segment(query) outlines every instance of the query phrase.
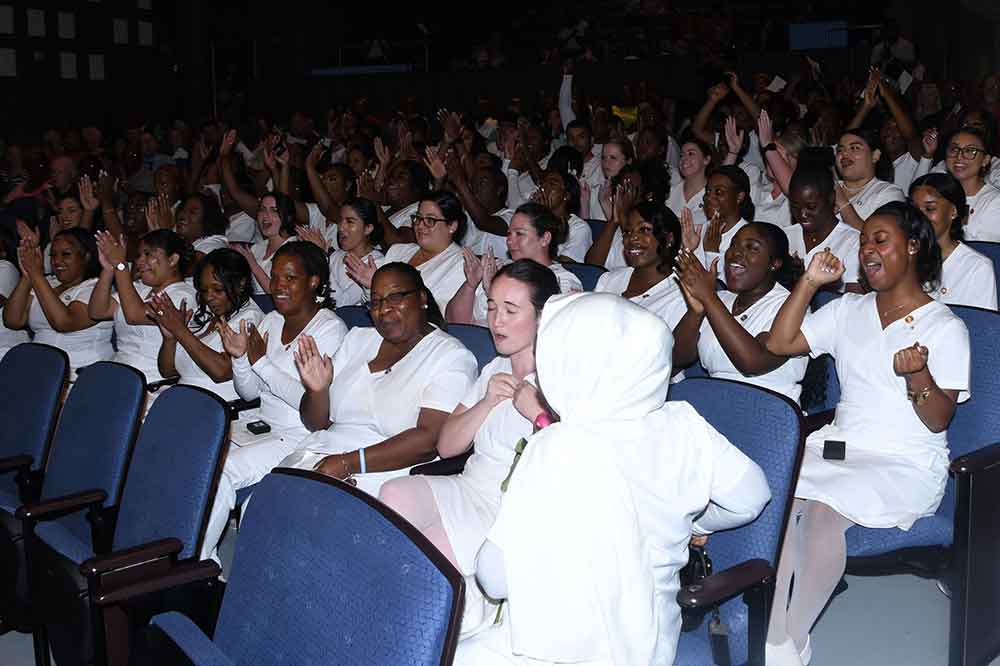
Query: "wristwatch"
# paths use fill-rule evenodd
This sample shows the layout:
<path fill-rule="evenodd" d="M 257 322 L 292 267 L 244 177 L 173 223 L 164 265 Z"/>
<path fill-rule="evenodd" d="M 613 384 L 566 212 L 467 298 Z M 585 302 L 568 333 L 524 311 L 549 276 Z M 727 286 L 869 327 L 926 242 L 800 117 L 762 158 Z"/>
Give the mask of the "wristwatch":
<path fill-rule="evenodd" d="M 929 386 L 919 391 L 908 391 L 908 397 L 916 406 L 920 406 L 926 402 L 929 397 L 931 390 Z"/>
<path fill-rule="evenodd" d="M 129 268 L 125 262 L 120 262 L 115 265 L 115 269 L 119 271 L 125 271 Z"/>

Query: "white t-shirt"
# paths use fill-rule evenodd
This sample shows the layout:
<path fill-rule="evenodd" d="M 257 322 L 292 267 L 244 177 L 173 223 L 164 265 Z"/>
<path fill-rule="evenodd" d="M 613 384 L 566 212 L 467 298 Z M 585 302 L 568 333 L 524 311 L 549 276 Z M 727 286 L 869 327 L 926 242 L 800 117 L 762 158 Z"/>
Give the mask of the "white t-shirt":
<path fill-rule="evenodd" d="M 197 386 L 213 392 L 226 402 L 237 400 L 239 397 L 231 380 L 219 383 L 212 380 L 179 342 L 176 346 L 174 365 L 180 377 L 180 384 Z M 227 322 L 231 329 L 238 332 L 242 321 L 256 325 L 263 319 L 264 314 L 252 299 L 237 312 Z M 203 344 L 216 352 L 222 353 L 224 350 L 221 337 L 215 326 L 215 321 L 212 317 L 203 329 L 195 333 Z"/>
<path fill-rule="evenodd" d="M 705 318 L 701 326 L 698 344 L 698 352 L 701 363 L 711 377 L 738 381 L 766 388 L 783 394 L 798 404 L 801 391 L 801 382 L 805 374 L 808 361 L 806 357 L 789 358 L 781 366 L 763 375 L 746 376 L 737 369 L 722 347 L 707 318 Z M 736 318 L 737 322 L 750 334 L 755 337 L 764 332 L 769 332 L 778 311 L 789 295 L 789 291 L 778 283 L 771 290 Z M 738 294 L 723 290 L 717 295 L 731 313 Z"/>
<path fill-rule="evenodd" d="M 671 274 L 644 293 L 634 296 L 629 299 L 634 303 L 660 316 L 669 325 L 671 332 L 687 311 L 687 306 L 680 288 Z M 605 292 L 621 295 L 627 289 L 634 267 L 625 267 L 604 273 L 600 277 L 594 290 L 596 292 Z"/>
<path fill-rule="evenodd" d="M 99 321 L 94 325 L 78 331 L 63 333 L 54 330 L 46 317 L 38 299 L 31 294 L 28 315 L 28 325 L 34 333 L 34 341 L 57 347 L 65 351 L 69 357 L 71 372 L 73 377 L 78 369 L 97 362 L 111 359 L 115 354 L 110 340 L 114 326 L 112 321 Z M 92 278 L 64 291 L 60 296 L 60 300 L 67 306 L 74 302 L 79 302 L 88 305 L 98 278 Z M 48 282 L 55 289 L 60 285 L 56 277 L 48 277 Z"/>
<path fill-rule="evenodd" d="M 975 195 L 967 196 L 967 203 L 969 207 L 968 219 L 965 228 L 965 240 L 1000 241 L 1000 189 L 987 182 Z"/>
<path fill-rule="evenodd" d="M 377 354 L 383 340 L 374 327 L 356 327 L 349 332 L 333 359 L 334 377 L 330 390 L 330 418 L 334 425 L 328 430 L 315 432 L 300 443 L 299 448 L 303 452 L 330 454 L 347 452 L 376 444 L 416 426 L 420 411 L 425 408 L 451 413 L 466 394 L 475 379 L 478 366 L 473 355 L 457 339 L 438 329 L 426 335 L 401 359 L 388 369 L 373 373 L 367 365 Z M 375 496 L 384 481 L 409 474 L 407 469 L 354 475 L 359 487 Z"/>
<path fill-rule="evenodd" d="M 567 270 L 558 262 L 554 262 L 548 266 L 555 275 L 560 289 L 560 293 L 565 294 L 584 290 L 581 282 L 574 274 Z M 473 309 L 473 317 L 477 325 L 487 326 L 488 302 L 488 297 L 481 281 L 476 290 Z M 511 262 L 509 261 L 500 261 L 501 266 Z"/>
<path fill-rule="evenodd" d="M 708 222 L 704 212 L 704 188 L 700 189 L 689 199 L 684 199 L 683 181 L 681 180 L 676 186 L 672 186 L 667 201 L 667 207 L 680 219 L 682 209 L 687 208 L 691 211 L 694 222 L 697 226 Z"/>
<path fill-rule="evenodd" d="M 893 181 L 898 188 L 905 193 L 909 191 L 909 187 L 917 177 L 924 175 L 930 171 L 931 163 L 931 158 L 922 158 L 918 161 L 913 158 L 908 150 L 893 161 L 894 176 Z"/>
<path fill-rule="evenodd" d="M 464 257 L 461 247 L 452 242 L 445 250 L 416 267 L 421 274 L 426 287 L 430 290 L 441 312 L 444 313 L 446 306 L 465 280 L 464 265 Z M 387 252 L 383 263 L 408 262 L 421 248 L 416 244 L 393 244 Z"/>
<path fill-rule="evenodd" d="M 845 270 L 839 289 L 841 292 L 845 284 L 855 283 L 859 281 L 860 264 L 859 260 L 860 238 L 860 232 L 843 222 L 838 222 L 831 231 L 827 238 L 819 243 L 810 251 L 806 251 L 803 228 L 798 224 L 794 224 L 784 229 L 789 241 L 789 253 L 797 256 L 803 260 L 806 269 L 815 254 L 823 252 L 827 247 L 844 264 Z"/>
<path fill-rule="evenodd" d="M 959 243 L 942 265 L 941 283 L 937 289 L 929 294 L 932 298 L 946 304 L 972 306 L 994 310 L 998 309 L 996 280 L 993 263 L 989 258 L 963 243 Z"/>
<path fill-rule="evenodd" d="M 347 326 L 335 313 L 327 309 L 320 309 L 313 318 L 296 337 L 284 344 L 281 338 L 285 318 L 276 310 L 266 314 L 257 327 L 262 338 L 267 333 L 267 352 L 251 366 L 247 355 L 233 359 L 234 387 L 241 398 L 250 400 L 260 397 L 259 417 L 274 427 L 303 429 L 299 408 L 304 389 L 293 357 L 302 335 L 308 335 L 314 338 L 321 356 L 334 356 L 347 334 Z"/>
<path fill-rule="evenodd" d="M 486 232 L 480 232 L 480 238 L 479 245 L 472 248 L 478 255 L 485 255 L 489 249 L 492 249 L 494 257 L 501 258 L 508 257 L 507 237 Z M 509 208 L 505 208 L 493 213 L 494 217 L 500 218 L 509 226 L 515 211 Z"/>
<path fill-rule="evenodd" d="M 592 232 L 588 223 L 575 214 L 571 214 L 568 223 L 568 232 L 566 241 L 558 246 L 558 256 L 564 256 L 581 263 L 585 261 L 585 256 L 593 241 Z"/>
<path fill-rule="evenodd" d="M 259 265 L 267 275 L 270 275 L 274 255 L 278 249 L 288 243 L 299 240 L 294 236 L 290 236 L 283 241 L 274 252 L 267 256 L 268 246 L 268 239 L 263 239 L 254 243 L 251 247 L 251 253 Z M 254 275 L 253 282 L 254 294 L 263 294 L 267 292 Z"/>
<path fill-rule="evenodd" d="M 145 325 L 135 325 L 127 323 L 117 292 L 112 297 L 118 305 L 114 315 L 114 328 L 117 341 L 117 352 L 114 357 L 115 361 L 135 367 L 144 374 L 149 384 L 163 379 L 159 371 L 157 360 L 162 338 L 159 328 L 155 324 Z M 173 283 L 158 292 L 166 294 L 177 309 L 184 300 L 188 308 L 194 308 L 196 304 L 196 292 L 192 286 L 182 281 Z M 135 282 L 134 286 L 137 293 L 145 303 L 149 300 L 153 292 L 152 288 L 141 282 Z"/>
<path fill-rule="evenodd" d="M 898 187 L 892 183 L 873 178 L 858 192 L 851 196 L 850 202 L 858 216 L 864 221 L 881 206 L 892 201 L 905 201 L 907 195 Z"/>
<path fill-rule="evenodd" d="M 337 307 L 358 305 L 364 302 L 364 289 L 348 275 L 346 261 L 348 252 L 341 250 L 336 250 L 330 257 L 329 261 L 330 271 L 330 289 Z M 374 249 L 362 259 L 364 263 L 368 262 L 369 257 L 373 258 L 377 266 L 383 264 L 385 260 L 384 256 L 378 249 Z"/>
<path fill-rule="evenodd" d="M 778 196 L 774 198 L 773 193 L 775 185 L 762 173 L 759 177 L 751 180 L 751 199 L 755 207 L 754 221 L 768 222 L 784 228 L 792 224 L 790 216 L 789 204 L 787 196 L 779 190 Z"/>
<path fill-rule="evenodd" d="M 6 298 L 10 298 L 20 279 L 20 274 L 15 264 L 0 258 L 0 295 Z M 24 342 L 29 342 L 30 338 L 26 330 L 12 330 L 5 327 L 2 320 L 2 309 L 0 309 L 0 360 L 9 349 Z"/>

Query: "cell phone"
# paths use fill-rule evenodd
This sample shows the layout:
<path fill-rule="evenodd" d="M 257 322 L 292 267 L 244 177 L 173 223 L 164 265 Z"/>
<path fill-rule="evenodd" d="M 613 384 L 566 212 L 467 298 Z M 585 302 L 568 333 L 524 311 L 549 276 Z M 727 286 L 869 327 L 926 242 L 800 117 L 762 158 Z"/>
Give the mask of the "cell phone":
<path fill-rule="evenodd" d="M 269 424 L 261 420 L 251 422 L 246 425 L 247 430 L 255 435 L 259 435 L 267 433 L 271 431 Z"/>
<path fill-rule="evenodd" d="M 827 440 L 824 443 L 823 458 L 830 460 L 845 460 L 846 456 L 846 445 L 845 441 Z"/>

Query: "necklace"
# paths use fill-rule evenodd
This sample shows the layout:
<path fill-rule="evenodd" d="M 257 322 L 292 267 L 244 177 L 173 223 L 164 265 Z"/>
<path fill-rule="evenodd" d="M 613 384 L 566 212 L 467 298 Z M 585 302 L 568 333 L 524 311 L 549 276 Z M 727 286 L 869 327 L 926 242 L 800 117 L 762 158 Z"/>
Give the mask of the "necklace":
<path fill-rule="evenodd" d="M 871 178 L 862 185 L 856 188 L 849 187 L 844 181 L 841 181 L 843 188 L 849 192 L 855 193 L 860 192 L 866 188 L 875 178 Z"/>
<path fill-rule="evenodd" d="M 910 302 L 906 302 L 899 305 L 888 309 L 888 310 L 881 312 L 881 317 L 885 317 L 889 314 L 899 310 L 904 307 L 908 306 Z"/>

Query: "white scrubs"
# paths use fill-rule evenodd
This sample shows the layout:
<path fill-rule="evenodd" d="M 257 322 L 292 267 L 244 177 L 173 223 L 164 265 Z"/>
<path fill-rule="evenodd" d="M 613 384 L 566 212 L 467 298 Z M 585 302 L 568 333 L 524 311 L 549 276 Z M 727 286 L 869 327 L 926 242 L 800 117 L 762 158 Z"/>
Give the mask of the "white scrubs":
<path fill-rule="evenodd" d="M 0 294 L 5 298 L 10 298 L 20 279 L 20 274 L 16 266 L 9 261 L 0 259 Z M 30 338 L 26 330 L 12 330 L 5 327 L 0 316 L 0 360 L 13 347 L 24 342 L 29 342 Z M 0 315 L 2 315 L 2 309 L 0 309 Z"/>
<path fill-rule="evenodd" d="M 330 289 L 337 307 L 357 305 L 364 303 L 364 289 L 348 275 L 346 261 L 348 252 L 341 250 L 336 250 L 330 257 L 329 261 L 330 271 Z M 379 250 L 374 249 L 361 261 L 367 265 L 369 258 L 374 260 L 377 266 L 385 263 L 385 257 Z"/>
<path fill-rule="evenodd" d="M 584 291 L 582 284 L 574 274 L 567 270 L 558 262 L 554 262 L 548 266 L 555 275 L 562 294 Z M 487 326 L 488 304 L 488 298 L 482 282 L 476 288 L 473 309 L 473 318 L 477 325 Z M 505 265 L 511 261 L 500 261 L 500 266 Z"/>
<path fill-rule="evenodd" d="M 568 232 L 566 241 L 560 244 L 557 252 L 559 257 L 567 257 L 576 262 L 584 263 L 586 254 L 593 242 L 592 232 L 588 223 L 577 215 L 571 214 L 568 221 Z"/>
<path fill-rule="evenodd" d="M 949 305 L 960 305 L 977 307 L 994 310 L 998 309 L 996 278 L 993 263 L 989 258 L 963 243 L 959 243 L 942 265 L 941 283 L 938 288 L 928 294 L 934 299 Z"/>
<path fill-rule="evenodd" d="M 117 351 L 112 360 L 134 367 L 144 374 L 147 383 L 153 383 L 163 379 L 159 371 L 157 359 L 162 340 L 162 336 L 158 327 L 151 322 L 147 325 L 134 325 L 127 322 L 116 292 L 112 296 L 117 305 L 114 315 L 114 328 L 117 344 Z M 175 307 L 180 309 L 182 302 L 186 302 L 186 307 L 192 309 L 196 307 L 197 299 L 196 292 L 192 286 L 185 281 L 173 283 L 158 291 L 168 296 Z M 152 295 L 153 289 L 141 282 L 135 282 L 134 287 L 142 302 L 148 302 Z"/>
<path fill-rule="evenodd" d="M 969 213 L 965 228 L 965 240 L 1000 241 L 1000 189 L 986 182 L 976 195 L 967 196 L 967 203 L 969 207 Z"/>
<path fill-rule="evenodd" d="M 838 222 L 825 239 L 818 243 L 810 250 L 806 250 L 803 228 L 798 224 L 794 224 L 784 229 L 789 241 L 789 253 L 803 259 L 804 267 L 808 268 L 813 256 L 824 251 L 828 248 L 844 265 L 845 271 L 839 285 L 839 291 L 843 291 L 844 284 L 858 283 L 860 271 L 859 253 L 860 245 L 860 232 L 843 222 Z"/>
<path fill-rule="evenodd" d="M 71 373 L 69 377 L 74 378 L 78 369 L 100 361 L 110 360 L 115 354 L 110 340 L 114 326 L 113 321 L 99 321 L 94 325 L 81 330 L 67 333 L 55 331 L 46 317 L 39 301 L 32 292 L 29 298 L 28 325 L 34 333 L 34 341 L 56 347 L 65 351 L 69 357 Z M 61 303 L 68 306 L 75 301 L 88 305 L 98 278 L 91 278 L 63 292 L 60 296 Z M 55 289 L 60 283 L 53 277 L 48 277 L 49 284 Z"/>
<path fill-rule="evenodd" d="M 267 256 L 268 246 L 268 239 L 263 239 L 254 243 L 251 247 L 251 253 L 263 271 L 270 276 L 274 255 L 278 249 L 288 243 L 299 240 L 294 236 L 290 236 L 283 241 L 273 253 Z M 254 275 L 253 280 L 254 294 L 258 295 L 267 293 L 265 286 L 260 284 Z"/>
<path fill-rule="evenodd" d="M 451 242 L 448 247 L 430 259 L 415 267 L 421 274 L 425 285 L 430 291 L 438 305 L 443 314 L 447 304 L 465 281 L 464 264 L 464 256 L 461 246 Z M 400 262 L 407 263 L 420 249 L 420 245 L 413 243 L 391 245 L 385 256 L 384 263 Z"/>
<path fill-rule="evenodd" d="M 222 400 L 228 402 L 237 400 L 239 397 L 233 384 L 233 380 L 217 383 L 202 369 L 181 344 L 177 343 L 175 352 L 174 365 L 180 377 L 179 384 L 197 386 L 217 394 Z M 238 311 L 227 322 L 231 329 L 238 332 L 242 321 L 246 321 L 248 326 L 259 324 L 264 317 L 263 313 L 252 299 Z M 216 328 L 215 318 L 211 317 L 204 327 L 195 333 L 203 345 L 218 353 L 224 352 L 221 336 Z"/>

